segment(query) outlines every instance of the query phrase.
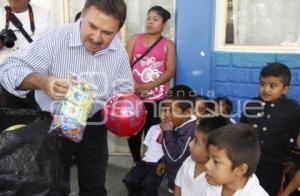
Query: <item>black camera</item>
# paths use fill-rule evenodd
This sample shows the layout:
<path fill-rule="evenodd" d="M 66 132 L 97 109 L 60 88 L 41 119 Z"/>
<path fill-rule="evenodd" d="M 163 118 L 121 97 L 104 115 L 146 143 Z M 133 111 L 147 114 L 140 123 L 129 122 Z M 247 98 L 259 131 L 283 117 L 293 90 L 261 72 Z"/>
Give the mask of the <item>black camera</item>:
<path fill-rule="evenodd" d="M 4 46 L 8 47 L 6 48 L 11 48 L 13 47 L 15 42 L 17 39 L 17 38 L 13 30 L 5 28 L 6 29 L 3 29 L 0 33 L 0 42 L 2 42 Z"/>

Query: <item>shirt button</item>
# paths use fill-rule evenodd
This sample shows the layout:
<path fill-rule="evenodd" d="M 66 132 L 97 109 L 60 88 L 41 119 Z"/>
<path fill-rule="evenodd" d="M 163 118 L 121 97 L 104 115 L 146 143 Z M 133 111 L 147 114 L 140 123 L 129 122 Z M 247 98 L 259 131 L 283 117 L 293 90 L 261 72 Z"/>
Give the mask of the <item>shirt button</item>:
<path fill-rule="evenodd" d="M 262 140 L 259 142 L 262 144 L 265 142 Z"/>
<path fill-rule="evenodd" d="M 294 143 L 294 139 L 292 138 L 290 138 L 290 143 Z"/>
<path fill-rule="evenodd" d="M 257 124 L 253 124 L 253 128 L 257 128 L 259 126 Z"/>
<path fill-rule="evenodd" d="M 267 131 L 267 127 L 263 127 L 263 131 L 266 132 Z"/>
<path fill-rule="evenodd" d="M 271 107 L 275 107 L 275 104 L 273 103 L 272 102 Z"/>
<path fill-rule="evenodd" d="M 261 102 L 261 105 L 264 106 L 267 104 L 265 102 Z"/>
<path fill-rule="evenodd" d="M 271 115 L 269 113 L 267 116 L 267 119 L 270 119 L 271 117 Z"/>
<path fill-rule="evenodd" d="M 257 115 L 259 117 L 263 116 L 261 115 L 263 114 L 258 112 Z"/>

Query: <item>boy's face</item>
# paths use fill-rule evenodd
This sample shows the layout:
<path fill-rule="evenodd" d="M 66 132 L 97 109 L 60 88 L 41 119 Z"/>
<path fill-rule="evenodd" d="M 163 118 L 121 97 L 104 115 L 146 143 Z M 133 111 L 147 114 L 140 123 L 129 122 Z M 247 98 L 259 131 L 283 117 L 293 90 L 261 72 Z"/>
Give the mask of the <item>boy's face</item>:
<path fill-rule="evenodd" d="M 202 117 L 207 113 L 206 109 L 207 109 L 206 103 L 202 100 L 197 100 L 195 106 L 195 115 L 197 118 L 198 119 L 204 118 Z"/>
<path fill-rule="evenodd" d="M 224 116 L 225 116 L 229 115 L 227 111 L 227 106 L 225 102 L 224 101 L 220 101 L 217 105 L 216 103 L 216 111 L 219 115 Z"/>
<path fill-rule="evenodd" d="M 208 183 L 212 185 L 228 185 L 235 181 L 235 180 L 237 176 L 237 168 L 232 169 L 232 163 L 230 159 L 228 157 L 226 150 L 218 148 L 218 147 L 211 145 L 209 145 L 208 150 L 208 155 L 209 157 L 207 162 L 205 165 L 206 178 Z"/>
<path fill-rule="evenodd" d="M 177 105 L 179 104 L 174 104 L 173 100 L 171 103 L 170 109 L 167 113 L 166 111 L 166 118 L 171 121 L 174 127 L 178 127 L 188 120 L 191 116 L 191 109 L 186 109 L 188 110 L 184 111 Z"/>
<path fill-rule="evenodd" d="M 266 77 L 260 77 L 260 83 L 259 92 L 261 97 L 263 101 L 268 102 L 272 102 L 278 100 L 280 97 L 288 92 L 288 86 L 285 86 L 283 83 L 281 78 L 280 77 L 268 76 Z"/>
<path fill-rule="evenodd" d="M 206 137 L 204 133 L 200 131 L 195 131 L 194 137 L 192 141 L 189 144 L 189 149 L 191 156 L 192 159 L 196 162 L 203 163 L 207 161 L 207 157 L 206 142 Z"/>
<path fill-rule="evenodd" d="M 164 107 L 163 105 L 163 109 L 162 107 L 160 114 L 160 118 L 161 122 L 165 122 L 167 120 L 166 115 L 166 113 L 171 109 L 169 108 L 165 105 Z"/>

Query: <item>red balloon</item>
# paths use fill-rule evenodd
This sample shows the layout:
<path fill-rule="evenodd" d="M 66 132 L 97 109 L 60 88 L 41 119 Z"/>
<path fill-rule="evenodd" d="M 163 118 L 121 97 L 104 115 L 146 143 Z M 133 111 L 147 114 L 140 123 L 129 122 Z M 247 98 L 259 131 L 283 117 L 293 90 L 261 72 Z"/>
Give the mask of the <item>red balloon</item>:
<path fill-rule="evenodd" d="M 105 124 L 109 131 L 118 136 L 130 136 L 140 131 L 143 127 L 146 121 L 147 112 L 143 102 L 141 100 L 137 95 L 130 93 L 132 94 L 120 94 L 113 97 L 109 99 L 103 109 L 102 118 L 105 122 Z"/>

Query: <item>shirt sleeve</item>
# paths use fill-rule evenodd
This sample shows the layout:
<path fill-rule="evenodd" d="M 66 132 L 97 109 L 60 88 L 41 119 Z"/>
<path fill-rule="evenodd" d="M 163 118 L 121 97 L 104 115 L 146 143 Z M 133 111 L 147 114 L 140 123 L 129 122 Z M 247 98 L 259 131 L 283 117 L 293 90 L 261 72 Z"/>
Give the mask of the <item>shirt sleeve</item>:
<path fill-rule="evenodd" d="M 25 97 L 29 91 L 21 90 L 17 90 L 17 89 L 23 81 L 29 74 L 37 72 L 46 74 L 49 66 L 50 66 L 51 60 L 49 52 L 49 47 L 47 39 L 48 39 L 46 34 L 38 39 L 27 46 L 24 50 L 5 59 L 3 63 L 0 66 L 0 82 L 3 87 L 9 92 L 14 95 L 20 97 Z"/>
<path fill-rule="evenodd" d="M 163 143 L 163 147 L 164 153 L 168 159 L 172 162 L 176 162 L 186 158 L 185 154 L 188 152 L 188 145 L 191 139 L 192 138 L 188 135 L 181 135 L 179 138 L 173 135 L 177 133 L 174 131 L 164 131 L 163 134 L 163 139 L 164 137 Z"/>
<path fill-rule="evenodd" d="M 181 166 L 177 173 L 175 180 L 175 185 L 179 186 L 177 187 L 182 187 L 183 172 L 183 168 L 185 163 L 185 161 Z"/>
<path fill-rule="evenodd" d="M 124 50 L 122 50 L 122 56 L 118 73 L 116 73 L 116 78 L 113 85 L 114 87 L 111 95 L 109 96 L 113 96 L 116 95 L 120 93 L 126 93 L 135 91 L 133 89 L 134 82 L 133 84 L 133 78 L 130 65 L 129 62 L 128 56 L 126 51 L 124 47 Z"/>
<path fill-rule="evenodd" d="M 153 133 L 155 128 L 153 125 L 152 128 L 151 126 L 147 133 L 143 143 L 147 146 L 149 146 L 151 138 L 153 137 Z"/>

